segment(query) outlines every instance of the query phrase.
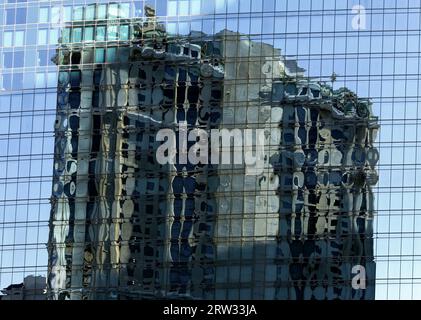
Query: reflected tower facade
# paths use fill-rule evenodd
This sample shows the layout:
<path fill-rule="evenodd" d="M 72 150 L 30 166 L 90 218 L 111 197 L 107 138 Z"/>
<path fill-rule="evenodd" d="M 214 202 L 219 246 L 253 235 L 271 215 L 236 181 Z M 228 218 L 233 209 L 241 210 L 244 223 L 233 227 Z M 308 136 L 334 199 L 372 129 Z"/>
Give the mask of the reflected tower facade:
<path fill-rule="evenodd" d="M 369 99 L 362 99 L 346 88 L 334 90 L 327 84 L 306 78 L 296 62 L 283 57 L 280 50 L 242 34 L 225 30 L 212 35 L 194 31 L 185 37 L 169 33 L 156 16 L 153 8 L 145 7 L 146 18 L 138 19 L 121 18 L 119 4 L 101 4 L 83 7 L 84 20 L 71 22 L 64 28 L 55 60 L 59 67 L 54 159 L 54 175 L 49 245 L 49 296 L 55 299 L 133 299 L 156 298 L 241 299 L 374 299 L 373 219 L 374 211 L 372 186 L 377 183 L 376 165 L 379 155 L 373 146 L 378 128 Z M 198 164 L 181 162 L 183 151 L 176 152 L 174 164 L 161 165 L 155 157 L 162 143 L 156 139 L 160 129 L 172 129 L 179 136 L 200 128 L 208 133 L 214 129 L 264 129 L 264 147 L 259 174 L 252 174 L 244 164 Z M 354 289 L 352 283 L 354 265 L 364 267 L 367 279 L 365 289 Z M 180 150 L 181 141 L 176 139 L 176 149 Z M 196 142 L 190 141 L 187 150 Z"/>

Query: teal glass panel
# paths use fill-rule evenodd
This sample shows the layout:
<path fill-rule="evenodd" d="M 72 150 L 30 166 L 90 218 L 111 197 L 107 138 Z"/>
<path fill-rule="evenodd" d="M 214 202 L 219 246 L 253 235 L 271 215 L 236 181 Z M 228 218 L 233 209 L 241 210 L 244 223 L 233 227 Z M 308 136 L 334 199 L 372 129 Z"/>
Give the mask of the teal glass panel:
<path fill-rule="evenodd" d="M 105 5 L 99 5 L 97 11 L 97 19 L 106 19 L 107 15 L 107 5 L 103 4 Z"/>
<path fill-rule="evenodd" d="M 95 16 L 95 5 L 90 5 L 86 7 L 85 16 L 85 20 L 94 20 Z"/>
<path fill-rule="evenodd" d="M 66 29 L 63 29 L 61 35 L 62 39 L 62 43 L 69 43 L 70 41 L 70 30 L 72 29 L 68 28 L 64 28 Z"/>
<path fill-rule="evenodd" d="M 118 30 L 116 25 L 110 25 L 109 27 L 108 25 L 107 36 L 107 40 L 116 40 L 118 39 L 118 35 L 117 30 Z"/>
<path fill-rule="evenodd" d="M 73 28 L 72 33 L 72 42 L 81 42 L 82 40 L 82 28 Z"/>
<path fill-rule="evenodd" d="M 115 47 L 111 47 L 113 48 L 108 48 L 106 52 L 106 53 L 107 62 L 114 63 L 112 62 L 116 62 L 116 58 L 117 48 Z"/>
<path fill-rule="evenodd" d="M 123 18 L 129 18 L 130 16 L 130 3 L 123 3 L 121 4 L 120 5 L 120 17 Z"/>
<path fill-rule="evenodd" d="M 64 10 L 64 21 L 68 21 L 67 22 L 72 20 L 72 11 L 73 11 L 71 6 L 65 6 L 63 12 Z"/>
<path fill-rule="evenodd" d="M 119 40 L 128 40 L 129 38 L 129 26 L 127 25 L 120 25 Z"/>
<path fill-rule="evenodd" d="M 119 8 L 118 4 L 109 4 L 108 9 L 108 18 L 110 19 L 114 18 L 118 18 L 119 16 Z"/>
<path fill-rule="evenodd" d="M 49 44 L 53 45 L 58 43 L 59 34 L 59 30 L 55 29 L 50 29 L 49 40 Z"/>
<path fill-rule="evenodd" d="M 95 51 L 95 63 L 104 63 L 105 57 L 105 49 L 103 48 L 96 48 Z"/>
<path fill-rule="evenodd" d="M 75 7 L 73 13 L 73 21 L 83 20 L 83 7 Z"/>
<path fill-rule="evenodd" d="M 105 28 L 104 26 L 100 26 L 96 28 L 96 40 L 99 41 L 105 41 Z"/>
<path fill-rule="evenodd" d="M 84 40 L 87 41 L 93 41 L 94 39 L 94 27 L 85 27 L 84 32 Z"/>

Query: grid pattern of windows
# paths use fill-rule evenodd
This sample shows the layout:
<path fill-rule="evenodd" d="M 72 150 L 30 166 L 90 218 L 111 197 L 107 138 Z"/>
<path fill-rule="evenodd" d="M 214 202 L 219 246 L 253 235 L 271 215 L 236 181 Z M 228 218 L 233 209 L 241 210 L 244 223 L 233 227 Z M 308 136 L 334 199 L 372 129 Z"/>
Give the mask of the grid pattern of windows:
<path fill-rule="evenodd" d="M 177 56 L 188 55 L 190 59 L 196 59 L 189 47 L 180 47 L 180 43 L 193 43 L 200 47 L 200 55 L 218 39 L 217 34 L 224 30 L 239 32 L 261 52 L 248 62 L 262 69 L 257 72 L 250 67 L 247 74 L 239 74 L 246 69 L 242 64 L 240 46 L 236 54 L 224 56 L 225 74 L 223 98 L 234 97 L 225 106 L 224 120 L 236 123 L 259 124 L 261 114 L 249 105 L 254 85 L 260 86 L 259 104 L 264 100 L 268 84 L 265 73 L 274 76 L 273 61 L 280 61 L 289 77 L 296 80 L 302 77 L 331 87 L 332 92 L 346 87 L 360 98 L 368 98 L 380 129 L 377 138 L 372 140 L 379 153 L 377 168 L 379 182 L 373 186 L 374 200 L 373 238 L 376 281 L 376 299 L 421 299 L 421 199 L 419 186 L 421 179 L 419 129 L 421 8 L 418 0 L 162 0 L 119 1 L 64 0 L 40 1 L 2 0 L 0 4 L 0 288 L 22 281 L 28 275 L 47 276 L 49 228 L 54 170 L 58 147 L 56 129 L 66 121 L 70 123 L 75 119 L 68 116 L 58 119 L 57 111 L 61 102 L 73 109 L 94 103 L 125 99 L 118 93 L 103 99 L 94 89 L 91 98 L 84 94 L 84 79 L 91 79 L 86 86 L 95 87 L 95 76 L 117 81 L 105 72 L 130 59 L 127 48 L 148 41 L 135 25 L 145 17 L 145 4 L 156 8 L 156 19 L 163 24 L 168 35 L 168 51 Z M 262 237 L 276 236 L 279 230 L 270 223 L 278 216 L 269 214 L 270 196 L 249 190 L 251 182 L 240 179 L 234 183 L 242 185 L 237 190 L 221 177 L 221 184 L 232 193 L 228 203 L 221 202 L 219 211 L 242 207 L 229 214 L 247 217 L 239 224 L 234 218 L 227 223 L 225 231 L 239 234 L 251 230 Z M 217 269 L 201 274 L 211 274 L 218 288 L 225 282 L 263 283 L 272 282 L 270 266 L 266 270 L 267 278 L 258 280 L 250 269 L 258 267 L 245 262 L 229 270 Z M 195 87 L 194 73 L 176 69 L 155 82 L 176 78 L 168 83 L 163 100 L 168 105 L 179 95 L 183 86 L 186 94 Z M 227 239 L 226 260 L 248 261 L 250 253 L 239 249 L 244 242 Z M 175 181 L 171 186 L 190 199 L 196 195 L 190 191 L 190 180 L 185 177 Z M 238 204 L 246 198 L 256 199 L 256 208 L 266 208 L 262 219 L 253 218 L 244 203 Z M 130 93 L 126 99 L 136 105 L 151 105 L 158 96 L 140 95 L 130 98 Z M 251 297 L 248 288 L 227 294 L 227 298 Z M 136 66 L 139 80 L 154 73 L 145 66 Z M 68 77 L 69 96 L 59 95 L 63 78 Z M 180 257 L 192 248 L 183 247 L 181 239 L 179 248 L 171 253 Z M 147 219 L 155 213 L 156 207 L 145 206 L 144 211 Z M 143 187 L 146 193 L 160 185 L 148 181 Z M 196 119 L 192 110 L 186 108 L 183 120 Z M 227 70 L 236 63 L 240 66 L 231 79 Z M 137 126 L 137 117 L 129 117 L 124 125 Z M 310 88 L 298 87 L 303 96 L 313 95 Z M 182 227 L 171 230 L 183 240 Z M 181 271 L 175 275 L 184 283 L 186 274 Z M 181 107 L 175 103 L 174 114 L 182 114 Z M 214 254 L 203 245 L 203 256 Z M 247 113 L 237 112 L 243 105 L 247 105 Z M 86 74 L 100 67 L 103 73 Z M 259 114 L 255 120 L 243 120 L 254 114 Z M 268 249 L 266 258 L 278 255 Z M 111 89 L 105 86 L 97 85 L 98 91 Z M 147 272 L 138 278 L 154 278 Z M 262 43 L 280 50 L 267 50 Z M 151 56 L 143 52 L 145 59 L 159 59 Z M 301 122 L 297 113 L 297 132 Z M 183 201 L 183 216 L 188 212 Z M 206 63 L 214 63 L 212 55 Z M 124 174 L 131 174 L 129 165 Z M 85 136 L 96 136 L 93 131 Z M 252 252 L 257 257 L 258 248 Z M 67 46 L 68 50 L 56 50 Z"/>

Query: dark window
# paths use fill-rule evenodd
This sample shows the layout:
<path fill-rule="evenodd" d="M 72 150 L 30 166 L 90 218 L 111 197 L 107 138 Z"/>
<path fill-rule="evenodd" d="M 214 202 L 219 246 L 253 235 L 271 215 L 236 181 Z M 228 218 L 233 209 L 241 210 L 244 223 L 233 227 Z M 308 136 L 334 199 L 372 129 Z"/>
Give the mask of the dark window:
<path fill-rule="evenodd" d="M 73 52 L 71 58 L 71 63 L 74 64 L 80 64 L 81 57 L 81 53 L 79 52 Z"/>
<path fill-rule="evenodd" d="M 152 214 L 153 212 L 153 206 L 151 205 L 146 205 L 145 210 L 147 214 Z"/>
<path fill-rule="evenodd" d="M 80 71 L 72 71 L 70 74 L 70 81 L 71 87 L 80 87 L 81 75 Z"/>
<path fill-rule="evenodd" d="M 80 104 L 81 99 L 80 92 L 70 92 L 69 97 L 69 102 L 71 107 L 73 108 L 77 108 L 81 105 Z"/>
<path fill-rule="evenodd" d="M 101 81 L 101 70 L 95 70 L 94 73 L 94 85 L 99 86 Z"/>
<path fill-rule="evenodd" d="M 320 90 L 317 90 L 311 89 L 312 93 L 314 98 L 318 98 L 320 95 Z"/>
<path fill-rule="evenodd" d="M 308 89 L 307 87 L 303 87 L 301 92 L 300 95 L 303 95 L 301 96 L 306 95 L 307 95 Z"/>

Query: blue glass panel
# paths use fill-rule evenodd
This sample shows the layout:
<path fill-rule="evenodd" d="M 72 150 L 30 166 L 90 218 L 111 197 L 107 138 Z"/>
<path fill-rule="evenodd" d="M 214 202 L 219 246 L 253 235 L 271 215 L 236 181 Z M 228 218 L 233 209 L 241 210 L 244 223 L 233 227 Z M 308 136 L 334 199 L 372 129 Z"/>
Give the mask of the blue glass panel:
<path fill-rule="evenodd" d="M 3 68 L 12 68 L 13 66 L 13 52 L 7 52 L 3 53 Z"/>
<path fill-rule="evenodd" d="M 26 22 L 26 15 L 27 9 L 25 8 L 17 8 L 16 11 L 16 24 L 25 24 Z"/>

